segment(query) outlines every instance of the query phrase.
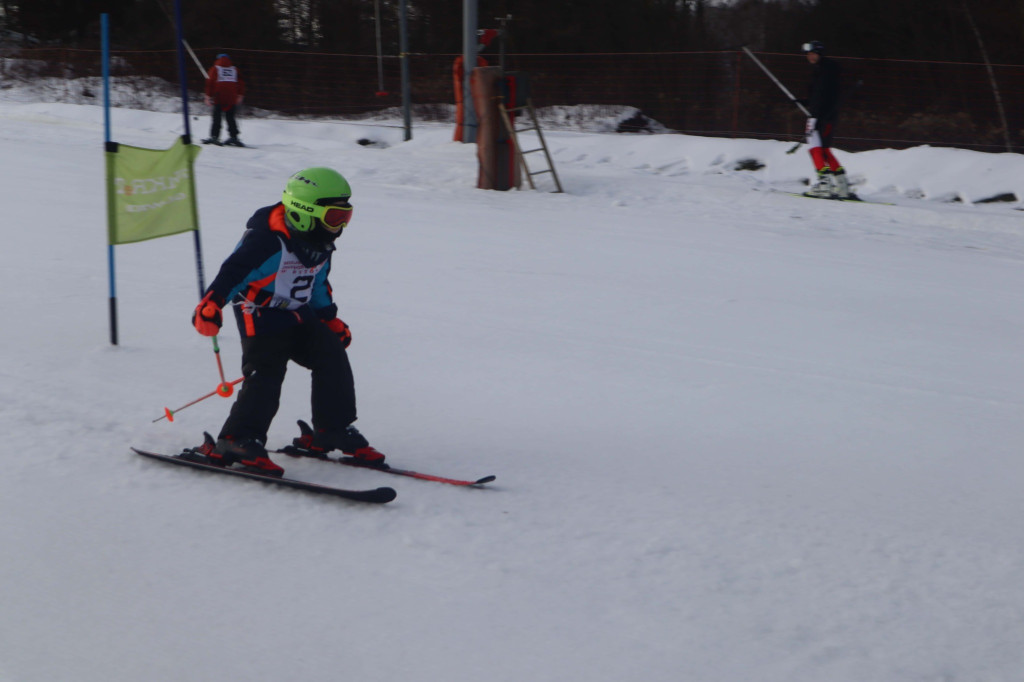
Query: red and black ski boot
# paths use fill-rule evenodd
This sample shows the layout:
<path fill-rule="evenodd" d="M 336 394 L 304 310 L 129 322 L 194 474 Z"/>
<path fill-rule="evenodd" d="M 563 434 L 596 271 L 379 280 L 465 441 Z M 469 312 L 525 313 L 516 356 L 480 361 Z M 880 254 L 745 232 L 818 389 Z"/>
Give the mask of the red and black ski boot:
<path fill-rule="evenodd" d="M 255 439 L 238 439 L 228 436 L 215 441 L 208 433 L 204 433 L 204 444 L 185 453 L 183 455 L 190 453 L 205 457 L 211 465 L 229 468 L 235 468 L 264 476 L 283 477 L 285 470 L 270 459 L 262 443 Z"/>
<path fill-rule="evenodd" d="M 341 431 L 330 431 L 323 429 L 314 430 L 307 424 L 299 419 L 301 435 L 293 440 L 293 446 L 309 452 L 313 456 L 325 457 L 328 452 L 339 449 L 345 456 L 354 458 L 370 466 L 380 466 L 384 464 L 385 455 L 369 445 L 368 441 L 354 426 L 350 425 Z"/>

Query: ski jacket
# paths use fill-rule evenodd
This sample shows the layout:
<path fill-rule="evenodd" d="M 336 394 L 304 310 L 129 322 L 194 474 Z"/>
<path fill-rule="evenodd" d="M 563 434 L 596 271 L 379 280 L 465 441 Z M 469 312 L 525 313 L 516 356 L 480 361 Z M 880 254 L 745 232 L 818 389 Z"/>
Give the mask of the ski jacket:
<path fill-rule="evenodd" d="M 226 111 L 237 105 L 239 95 L 245 95 L 245 87 L 238 68 L 234 66 L 229 57 L 224 56 L 217 59 L 208 72 L 208 77 L 206 82 L 205 93 L 213 99 L 215 105 Z"/>
<path fill-rule="evenodd" d="M 240 332 L 246 337 L 280 332 L 299 324 L 317 320 L 331 320 L 337 316 L 337 307 L 334 303 L 328 277 L 334 245 L 330 244 L 322 249 L 314 248 L 293 234 L 285 224 L 283 204 L 279 204 L 258 209 L 249 220 L 242 238 L 225 261 L 206 292 L 214 292 L 214 299 L 222 305 L 226 302 L 234 305 Z"/>
<path fill-rule="evenodd" d="M 841 73 L 839 63 L 823 55 L 813 67 L 807 103 L 811 117 L 817 118 L 819 127 L 826 123 L 834 123 L 838 116 L 839 110 L 840 81 Z"/>

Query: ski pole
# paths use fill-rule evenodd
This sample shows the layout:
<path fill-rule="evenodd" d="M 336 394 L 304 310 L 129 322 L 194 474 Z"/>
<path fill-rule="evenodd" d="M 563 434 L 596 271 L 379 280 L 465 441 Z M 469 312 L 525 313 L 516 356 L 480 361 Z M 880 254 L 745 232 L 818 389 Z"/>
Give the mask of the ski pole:
<path fill-rule="evenodd" d="M 810 113 L 805 106 L 792 95 L 792 94 L 775 76 L 745 45 L 743 49 L 747 54 L 782 91 L 801 111 L 806 116 L 809 118 L 811 117 Z"/>
<path fill-rule="evenodd" d="M 757 65 L 800 110 L 806 117 L 811 118 L 811 115 L 807 108 L 798 100 L 793 95 L 778 79 L 746 46 L 743 46 L 743 50 Z M 804 141 L 799 141 L 792 148 L 787 151 L 787 154 L 791 154 L 797 151 Z"/>
<path fill-rule="evenodd" d="M 220 395 L 223 397 L 229 397 L 233 391 L 233 386 L 243 381 L 245 377 L 241 377 L 231 382 L 224 382 L 213 391 L 198 398 L 174 410 L 164 407 L 164 415 L 151 421 L 154 423 L 164 419 L 173 422 L 175 414 L 184 409 L 215 395 Z"/>
<path fill-rule="evenodd" d="M 217 389 L 217 393 L 224 397 L 229 397 L 233 391 L 233 384 L 238 382 L 227 383 L 223 369 L 217 335 L 212 336 L 213 346 L 221 382 Z"/>

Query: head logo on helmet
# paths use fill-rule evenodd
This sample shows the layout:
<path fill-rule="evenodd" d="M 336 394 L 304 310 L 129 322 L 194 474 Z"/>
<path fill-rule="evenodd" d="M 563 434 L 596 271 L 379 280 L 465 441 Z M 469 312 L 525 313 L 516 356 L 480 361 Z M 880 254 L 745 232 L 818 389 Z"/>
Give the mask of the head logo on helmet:
<path fill-rule="evenodd" d="M 324 226 L 329 232 L 336 233 L 348 223 L 338 224 L 332 219 L 324 220 L 327 206 L 346 204 L 352 195 L 350 185 L 342 175 L 333 169 L 322 167 L 314 167 L 297 172 L 289 178 L 282 196 L 286 220 L 290 227 L 300 233 L 310 233 L 320 226 Z"/>

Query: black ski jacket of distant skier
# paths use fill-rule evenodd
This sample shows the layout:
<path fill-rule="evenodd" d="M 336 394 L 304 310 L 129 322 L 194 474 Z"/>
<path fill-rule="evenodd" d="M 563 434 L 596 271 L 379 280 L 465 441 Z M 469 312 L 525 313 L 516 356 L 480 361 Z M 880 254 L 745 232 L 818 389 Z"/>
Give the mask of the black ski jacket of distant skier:
<path fill-rule="evenodd" d="M 808 109 L 811 117 L 817 119 L 819 129 L 825 123 L 835 123 L 839 113 L 841 70 L 839 64 L 826 56 L 822 55 L 818 62 L 813 66 L 807 102 Z"/>

